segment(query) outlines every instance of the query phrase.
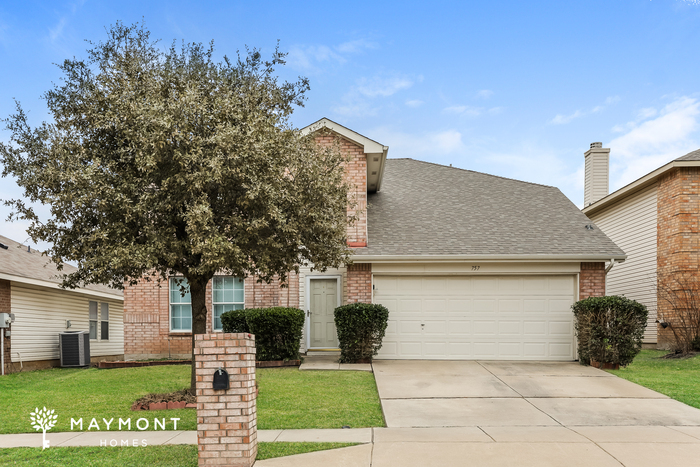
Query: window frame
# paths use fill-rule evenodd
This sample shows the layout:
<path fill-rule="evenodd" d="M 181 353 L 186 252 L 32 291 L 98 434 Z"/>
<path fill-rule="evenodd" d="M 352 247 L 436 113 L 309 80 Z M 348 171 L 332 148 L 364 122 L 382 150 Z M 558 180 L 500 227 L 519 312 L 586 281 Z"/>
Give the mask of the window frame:
<path fill-rule="evenodd" d="M 187 281 L 187 279 L 181 276 L 170 276 L 168 282 L 169 283 L 168 290 L 169 314 L 169 333 L 186 334 L 192 334 L 192 314 L 191 295 L 188 291 L 189 298 L 189 302 L 181 302 L 173 303 L 172 301 L 173 283 L 176 283 L 178 293 L 180 285 L 179 282 L 183 281 Z M 173 305 L 189 305 L 190 313 L 190 325 L 189 329 L 173 329 Z M 185 298 L 181 294 L 181 298 Z M 186 285 L 189 289 L 189 284 Z"/>
<path fill-rule="evenodd" d="M 212 332 L 223 332 L 223 326 L 220 328 L 216 328 L 215 324 L 216 322 L 216 316 L 215 311 L 217 305 L 241 305 L 241 309 L 245 309 L 245 279 L 236 276 L 226 275 L 217 275 L 212 279 L 211 296 L 212 301 L 211 314 L 211 326 Z M 218 278 L 226 278 L 230 277 L 234 279 L 234 281 L 237 280 L 242 284 L 242 289 L 243 295 L 241 301 L 233 301 L 229 302 L 227 301 L 219 302 L 215 301 L 215 283 L 214 281 Z M 234 300 L 235 298 L 235 288 L 234 287 Z"/>
<path fill-rule="evenodd" d="M 99 342 L 100 303 L 100 302 L 92 300 L 88 300 L 88 326 L 89 340 Z M 92 306 L 93 302 L 95 305 L 95 319 L 93 319 L 92 312 Z M 94 327 L 95 331 L 95 337 L 92 336 L 93 323 L 95 323 Z"/>
<path fill-rule="evenodd" d="M 99 341 L 110 341 L 109 322 L 109 302 L 100 302 L 99 311 L 99 321 L 100 325 L 99 332 L 100 337 Z M 104 331 L 105 333 L 104 325 L 106 325 L 106 331 L 107 337 L 105 338 L 103 337 Z M 106 307 L 107 319 L 104 319 L 104 313 Z"/>

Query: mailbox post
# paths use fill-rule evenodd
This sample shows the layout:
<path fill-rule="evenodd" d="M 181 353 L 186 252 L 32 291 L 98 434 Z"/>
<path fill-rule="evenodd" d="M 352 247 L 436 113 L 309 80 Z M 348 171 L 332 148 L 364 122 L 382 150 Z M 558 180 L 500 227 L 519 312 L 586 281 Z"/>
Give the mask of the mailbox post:
<path fill-rule="evenodd" d="M 195 357 L 198 445 L 198 467 L 211 466 L 253 466 L 257 453 L 257 422 L 255 384 L 255 347 L 254 336 L 246 333 L 214 333 L 195 336 Z"/>

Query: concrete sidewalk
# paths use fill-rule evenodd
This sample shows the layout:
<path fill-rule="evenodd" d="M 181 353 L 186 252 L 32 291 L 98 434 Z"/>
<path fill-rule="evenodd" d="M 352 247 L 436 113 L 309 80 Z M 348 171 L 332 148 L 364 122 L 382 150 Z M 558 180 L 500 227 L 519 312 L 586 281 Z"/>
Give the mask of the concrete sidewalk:
<path fill-rule="evenodd" d="M 197 431 L 92 431 L 90 432 L 63 432 L 55 433 L 47 432 L 46 437 L 51 446 L 127 446 L 189 444 L 197 444 Z M 373 438 L 372 428 L 360 428 L 358 429 L 320 429 L 298 430 L 262 430 L 258 432 L 258 442 L 334 442 L 357 443 L 371 443 Z M 30 433 L 28 434 L 12 434 L 0 435 L 0 448 L 25 447 L 42 447 L 42 433 Z"/>

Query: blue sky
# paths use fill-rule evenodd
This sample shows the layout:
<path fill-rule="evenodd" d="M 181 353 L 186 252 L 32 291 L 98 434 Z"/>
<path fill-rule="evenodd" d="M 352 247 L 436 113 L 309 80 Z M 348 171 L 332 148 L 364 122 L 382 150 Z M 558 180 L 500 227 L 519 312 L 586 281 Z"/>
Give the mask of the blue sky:
<path fill-rule="evenodd" d="M 144 19 L 153 36 L 168 46 L 173 39 L 200 42 L 214 40 L 218 55 L 233 55 L 246 45 L 259 48 L 268 56 L 278 40 L 290 56 L 280 75 L 290 80 L 302 74 L 311 80 L 307 106 L 294 112 L 293 124 L 302 127 L 325 116 L 390 147 L 389 157 L 410 157 L 559 187 L 576 205 L 583 205 L 583 152 L 596 140 L 611 148 L 611 190 L 618 188 L 668 161 L 700 147 L 700 0 L 651 0 L 396 2 L 271 2 L 61 1 L 7 2 L 0 3 L 0 118 L 13 112 L 13 97 L 20 101 L 35 125 L 48 117 L 42 95 L 60 76 L 54 64 L 70 57 L 85 57 L 86 40 L 104 40 L 106 27 L 118 20 L 129 24 Z M 22 223 L 3 222 L 9 210 L 0 206 L 0 234 L 22 241 L 27 237 Z M 0 199 L 22 196 L 12 179 L 0 179 Z M 0 140 L 7 141 L 7 133 L 0 130 Z"/>

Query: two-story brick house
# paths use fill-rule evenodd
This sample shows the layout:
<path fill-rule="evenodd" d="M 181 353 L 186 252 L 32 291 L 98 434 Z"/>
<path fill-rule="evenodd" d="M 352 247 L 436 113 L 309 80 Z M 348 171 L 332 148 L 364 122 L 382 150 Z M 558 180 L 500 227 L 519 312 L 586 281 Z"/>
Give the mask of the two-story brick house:
<path fill-rule="evenodd" d="M 260 284 L 253 278 L 216 277 L 207 288 L 208 330 L 220 330 L 219 314 L 226 309 L 278 305 L 300 307 L 307 313 L 302 350 L 337 348 L 333 311 L 340 304 L 359 302 L 382 303 L 390 309 L 389 324 L 379 358 L 574 360 L 575 356 L 573 318 L 570 307 L 577 299 L 605 293 L 604 261 L 624 261 L 625 254 L 556 188 L 408 159 L 386 159 L 389 148 L 325 118 L 302 130 L 315 133 L 324 144 L 340 137 L 342 151 L 350 157 L 345 170 L 354 187 L 360 220 L 348 229 L 347 242 L 354 250 L 353 265 L 321 273 L 305 268 L 290 277 L 288 287 L 282 289 L 278 283 Z M 187 297 L 181 298 L 173 280 L 159 287 L 149 282 L 125 289 L 125 352 L 128 358 L 189 356 L 191 316 Z"/>
<path fill-rule="evenodd" d="M 602 143 L 592 143 L 590 150 L 585 153 L 585 187 L 583 212 L 606 234 L 628 254 L 628 260 L 623 264 L 614 266 L 607 275 L 607 290 L 610 295 L 624 295 L 647 305 L 650 312 L 644 343 L 668 349 L 673 343 L 672 331 L 656 325 L 657 316 L 672 319 L 673 313 L 670 303 L 658 297 L 659 286 L 670 283 L 674 276 L 689 271 L 700 275 L 700 150 L 693 151 L 670 162 L 612 193 L 608 189 L 610 149 L 602 148 Z"/>

